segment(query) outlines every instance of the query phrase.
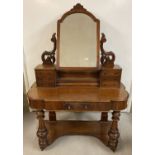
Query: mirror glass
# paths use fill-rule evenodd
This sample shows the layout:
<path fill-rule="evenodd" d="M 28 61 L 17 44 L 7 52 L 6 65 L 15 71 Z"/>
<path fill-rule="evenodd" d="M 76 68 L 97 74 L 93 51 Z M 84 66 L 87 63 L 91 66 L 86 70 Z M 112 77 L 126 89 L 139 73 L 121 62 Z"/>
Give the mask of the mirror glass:
<path fill-rule="evenodd" d="M 60 35 L 59 50 L 59 67 L 97 67 L 97 23 L 90 17 L 89 16 L 82 13 L 76 13 L 70 15 L 66 17 L 62 23 L 60 25 L 60 32 L 59 37 Z"/>

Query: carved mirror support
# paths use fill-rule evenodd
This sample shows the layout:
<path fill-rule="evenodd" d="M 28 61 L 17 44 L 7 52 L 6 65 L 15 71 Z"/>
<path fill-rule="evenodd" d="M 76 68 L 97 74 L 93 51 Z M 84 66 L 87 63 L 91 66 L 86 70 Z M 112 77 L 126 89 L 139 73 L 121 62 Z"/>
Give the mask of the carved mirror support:
<path fill-rule="evenodd" d="M 56 59 L 55 58 L 56 44 L 56 40 L 57 42 L 56 38 L 56 34 L 55 32 L 52 36 L 51 40 L 53 43 L 54 44 L 53 49 L 52 51 L 45 51 L 43 52 L 41 57 L 44 65 L 49 65 L 50 64 L 54 65 Z"/>
<path fill-rule="evenodd" d="M 106 41 L 106 39 L 104 33 L 102 33 L 101 36 L 100 44 L 101 54 L 101 59 L 100 59 L 102 66 L 112 68 L 114 65 L 115 58 L 115 54 L 111 51 L 110 52 L 106 52 L 103 47 L 103 45 Z"/>

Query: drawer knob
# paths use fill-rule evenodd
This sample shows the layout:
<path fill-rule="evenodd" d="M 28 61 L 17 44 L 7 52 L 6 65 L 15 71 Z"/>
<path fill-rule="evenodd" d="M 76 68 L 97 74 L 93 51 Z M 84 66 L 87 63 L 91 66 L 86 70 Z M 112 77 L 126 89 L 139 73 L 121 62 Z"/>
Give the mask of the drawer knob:
<path fill-rule="evenodd" d="M 88 109 L 88 105 L 86 104 L 85 103 L 83 107 L 85 108 L 83 109 Z"/>
<path fill-rule="evenodd" d="M 67 103 L 67 105 L 65 102 L 64 107 L 65 109 L 70 110 L 71 110 L 72 106 L 71 105 Z"/>
<path fill-rule="evenodd" d="M 69 105 L 67 105 L 67 109 L 70 110 L 71 108 L 71 106 Z"/>

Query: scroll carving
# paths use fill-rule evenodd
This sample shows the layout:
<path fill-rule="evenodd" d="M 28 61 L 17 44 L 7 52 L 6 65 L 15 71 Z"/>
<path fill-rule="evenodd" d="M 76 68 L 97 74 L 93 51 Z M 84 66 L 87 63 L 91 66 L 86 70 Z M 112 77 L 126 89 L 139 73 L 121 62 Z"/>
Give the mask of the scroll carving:
<path fill-rule="evenodd" d="M 56 36 L 56 34 L 55 32 L 52 36 L 51 40 L 54 44 L 53 50 L 51 51 L 45 51 L 43 52 L 41 57 L 44 65 L 45 63 L 46 65 L 51 64 L 53 65 L 54 64 L 56 59 L 55 58 L 56 44 L 56 40 L 57 42 L 55 34 Z"/>
<path fill-rule="evenodd" d="M 101 54 L 101 59 L 100 59 L 102 66 L 112 68 L 114 65 L 115 58 L 115 54 L 111 51 L 110 52 L 106 52 L 103 47 L 103 43 L 107 42 L 106 41 L 106 39 L 104 33 L 102 33 L 101 36 L 100 44 Z"/>

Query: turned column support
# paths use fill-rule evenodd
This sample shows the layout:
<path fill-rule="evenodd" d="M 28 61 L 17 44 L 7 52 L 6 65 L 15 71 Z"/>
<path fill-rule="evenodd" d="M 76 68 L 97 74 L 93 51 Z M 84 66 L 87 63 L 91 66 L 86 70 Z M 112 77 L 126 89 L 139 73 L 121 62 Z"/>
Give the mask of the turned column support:
<path fill-rule="evenodd" d="M 53 111 L 49 111 L 49 120 L 52 121 L 56 121 L 56 113 Z"/>
<path fill-rule="evenodd" d="M 108 145 L 111 149 L 111 150 L 115 151 L 117 147 L 118 141 L 119 136 L 120 136 L 118 128 L 118 123 L 120 115 L 120 111 L 114 111 L 112 114 L 112 122 L 111 127 L 108 133 L 109 138 Z"/>
<path fill-rule="evenodd" d="M 37 133 L 37 135 L 39 139 L 39 145 L 41 150 L 44 150 L 47 145 L 48 145 L 47 136 L 48 132 L 45 125 L 44 119 L 45 115 L 44 117 L 44 112 L 45 111 L 41 110 L 36 112 L 37 116 L 37 118 L 39 121 L 39 125 Z"/>
<path fill-rule="evenodd" d="M 102 112 L 101 115 L 101 121 L 107 122 L 108 120 L 108 112 Z"/>

